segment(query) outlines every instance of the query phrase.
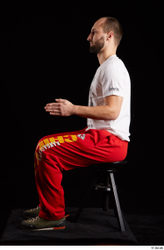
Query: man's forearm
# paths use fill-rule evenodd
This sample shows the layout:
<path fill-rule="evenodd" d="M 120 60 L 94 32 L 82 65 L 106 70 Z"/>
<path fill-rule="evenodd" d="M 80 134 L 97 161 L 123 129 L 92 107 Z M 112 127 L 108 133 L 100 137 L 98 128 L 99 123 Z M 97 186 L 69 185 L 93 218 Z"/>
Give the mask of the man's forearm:
<path fill-rule="evenodd" d="M 74 115 L 76 115 L 87 118 L 103 120 L 115 120 L 118 116 L 117 112 L 109 106 L 108 105 L 100 106 L 89 107 L 87 106 L 74 105 L 73 111 Z"/>
<path fill-rule="evenodd" d="M 87 118 L 103 120 L 115 120 L 118 116 L 120 112 L 121 107 L 123 98 L 121 97 L 114 97 L 110 96 L 105 99 L 105 105 L 99 106 L 94 106 L 94 107 L 75 105 L 73 104 L 67 100 L 63 99 L 56 99 L 56 103 L 50 103 L 45 106 L 45 110 L 51 114 L 49 115 L 61 116 L 65 116 L 76 115 Z"/>

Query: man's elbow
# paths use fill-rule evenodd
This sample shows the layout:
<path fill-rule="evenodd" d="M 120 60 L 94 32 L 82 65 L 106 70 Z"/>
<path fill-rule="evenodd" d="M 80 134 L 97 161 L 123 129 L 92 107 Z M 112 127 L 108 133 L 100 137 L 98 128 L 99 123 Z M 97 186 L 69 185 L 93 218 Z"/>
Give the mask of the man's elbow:
<path fill-rule="evenodd" d="M 113 120 L 116 120 L 118 118 L 119 114 L 118 112 L 114 114 L 116 115 L 113 116 Z"/>
<path fill-rule="evenodd" d="M 112 109 L 108 110 L 107 114 L 106 115 L 106 120 L 116 120 L 118 117 L 120 113 L 120 110 L 114 109 L 110 110 Z"/>
<path fill-rule="evenodd" d="M 118 112 L 113 112 L 111 115 L 110 114 L 108 119 L 111 120 L 116 120 L 118 118 L 119 114 Z"/>
<path fill-rule="evenodd" d="M 113 116 L 113 120 L 116 120 L 118 117 L 120 113 L 120 110 L 116 110 L 115 112 L 114 110 Z"/>

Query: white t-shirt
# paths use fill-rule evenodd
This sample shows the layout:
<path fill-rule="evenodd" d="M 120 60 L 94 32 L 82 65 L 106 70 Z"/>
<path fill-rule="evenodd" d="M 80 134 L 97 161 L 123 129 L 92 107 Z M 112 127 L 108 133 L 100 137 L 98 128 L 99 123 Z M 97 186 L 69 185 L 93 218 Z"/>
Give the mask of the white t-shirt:
<path fill-rule="evenodd" d="M 112 95 L 119 96 L 123 97 L 123 101 L 120 113 L 116 120 L 105 120 L 87 119 L 88 129 L 93 129 L 106 130 L 113 134 L 117 136 L 121 139 L 126 141 L 130 141 L 129 137 L 130 135 L 129 131 L 130 121 L 130 95 L 131 89 L 130 85 L 131 85 L 129 74 L 123 62 L 115 54 L 107 59 L 104 63 L 100 65 L 96 72 L 90 87 L 89 95 L 88 106 L 96 106 L 105 105 L 104 98 Z"/>

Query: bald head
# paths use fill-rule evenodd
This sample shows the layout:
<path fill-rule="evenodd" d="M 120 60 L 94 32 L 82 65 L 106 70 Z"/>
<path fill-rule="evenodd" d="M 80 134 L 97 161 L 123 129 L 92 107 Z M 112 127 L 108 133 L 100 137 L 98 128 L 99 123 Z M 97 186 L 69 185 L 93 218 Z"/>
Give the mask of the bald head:
<path fill-rule="evenodd" d="M 94 25 L 98 26 L 102 26 L 106 20 L 106 17 L 101 17 L 103 18 L 98 19 L 95 23 Z"/>
<path fill-rule="evenodd" d="M 109 33 L 107 32 L 112 31 L 114 35 L 115 44 L 118 46 L 119 45 L 122 38 L 123 34 L 122 28 L 119 22 L 116 18 L 110 17 L 105 17 L 100 19 L 101 20 L 103 29 L 105 33 Z"/>
<path fill-rule="evenodd" d="M 114 35 L 115 44 L 118 48 L 118 44 L 119 45 L 122 38 L 123 34 L 122 28 L 119 22 L 116 18 L 110 17 L 103 17 L 99 19 L 95 22 L 95 23 L 93 27 L 95 26 L 96 27 L 101 27 L 103 29 L 104 33 L 108 33 L 108 32 L 112 31 Z"/>
<path fill-rule="evenodd" d="M 89 49 L 91 53 L 96 53 L 98 57 L 99 61 L 100 64 L 110 56 L 116 54 L 116 51 L 122 37 L 122 30 L 120 25 L 117 19 L 110 17 L 102 17 L 95 22 L 87 39 L 88 40 L 90 44 L 90 48 Z"/>

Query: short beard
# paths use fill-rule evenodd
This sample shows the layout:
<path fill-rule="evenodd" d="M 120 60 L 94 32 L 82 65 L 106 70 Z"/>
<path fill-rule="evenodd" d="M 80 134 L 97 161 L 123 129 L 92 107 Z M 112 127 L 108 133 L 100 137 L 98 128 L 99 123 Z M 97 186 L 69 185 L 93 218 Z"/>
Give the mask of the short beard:
<path fill-rule="evenodd" d="M 100 51 L 104 46 L 104 39 L 102 36 L 98 41 L 97 40 L 93 46 L 90 45 L 89 51 L 92 53 L 94 53 L 98 54 Z"/>

